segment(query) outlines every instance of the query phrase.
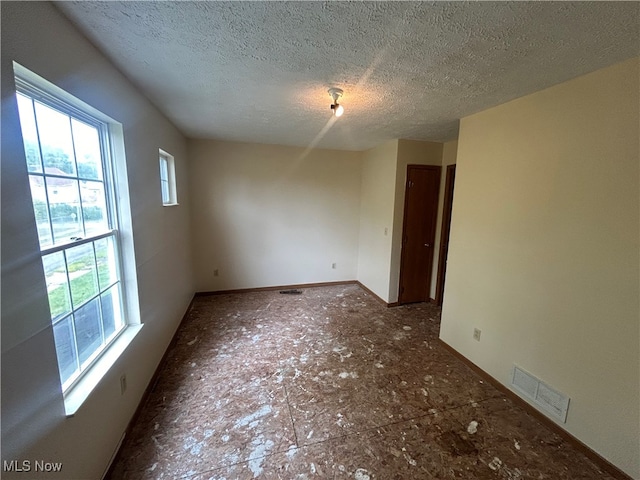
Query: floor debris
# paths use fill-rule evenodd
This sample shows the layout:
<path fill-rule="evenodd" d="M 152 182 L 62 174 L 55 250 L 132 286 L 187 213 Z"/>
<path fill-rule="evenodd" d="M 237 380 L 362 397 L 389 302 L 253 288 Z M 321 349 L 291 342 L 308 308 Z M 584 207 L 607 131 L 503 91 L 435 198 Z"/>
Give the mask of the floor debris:
<path fill-rule="evenodd" d="M 476 421 L 471 421 L 468 426 L 467 428 L 467 432 L 470 434 L 474 434 L 477 432 L 478 422 Z"/>
<path fill-rule="evenodd" d="M 365 469 L 361 468 L 359 468 L 355 471 L 354 476 L 354 480 L 369 480 L 371 479 L 371 475 L 369 471 Z"/>
<path fill-rule="evenodd" d="M 490 468 L 495 471 L 499 470 L 502 466 L 502 462 L 498 457 L 494 457 L 492 461 L 488 464 L 489 468 Z"/>
<path fill-rule="evenodd" d="M 296 289 L 303 295 L 285 297 L 276 290 L 195 298 L 187 319 L 177 333 L 178 339 L 169 350 L 152 389 L 106 480 L 150 478 L 157 479 L 221 479 L 278 478 L 283 480 L 332 478 L 343 480 L 429 479 L 490 479 L 616 480 L 611 476 L 597 470 L 593 463 L 510 401 L 488 382 L 481 383 L 478 376 L 444 349 L 439 342 L 438 308 L 431 304 L 416 304 L 390 309 L 368 296 L 355 284 Z"/>

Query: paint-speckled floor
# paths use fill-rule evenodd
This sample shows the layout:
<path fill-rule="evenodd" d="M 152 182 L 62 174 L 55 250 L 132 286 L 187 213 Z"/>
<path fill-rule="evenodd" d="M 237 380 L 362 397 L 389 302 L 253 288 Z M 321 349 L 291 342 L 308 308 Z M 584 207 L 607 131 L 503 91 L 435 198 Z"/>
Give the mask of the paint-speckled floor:
<path fill-rule="evenodd" d="M 296 479 L 318 478 L 363 480 L 380 479 L 609 479 L 593 463 L 514 404 L 438 344 L 439 309 L 426 303 L 388 309 L 355 285 L 303 289 L 302 295 L 283 295 L 275 291 L 198 297 L 182 326 L 157 383 L 130 435 L 126 438 L 110 479 Z"/>

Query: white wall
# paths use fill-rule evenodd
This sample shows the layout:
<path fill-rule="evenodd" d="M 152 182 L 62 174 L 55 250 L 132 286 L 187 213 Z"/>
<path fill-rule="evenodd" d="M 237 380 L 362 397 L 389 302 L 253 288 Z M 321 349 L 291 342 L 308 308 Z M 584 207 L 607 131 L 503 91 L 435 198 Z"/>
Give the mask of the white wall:
<path fill-rule="evenodd" d="M 514 362 L 572 398 L 565 429 L 633 477 L 640 478 L 640 334 L 639 227 L 640 213 L 639 166 L 639 59 L 633 59 L 462 119 L 460 129 L 451 238 L 440 338 L 506 385 Z M 471 340 L 474 326 L 482 330 L 481 342 Z"/>
<path fill-rule="evenodd" d="M 395 183 L 398 140 L 393 140 L 362 153 L 362 163 L 358 261 L 358 280 L 383 300 L 389 302 L 389 286 L 391 271 L 391 254 L 394 220 Z"/>
<path fill-rule="evenodd" d="M 2 44 L 2 347 L 2 460 L 42 459 L 63 463 L 64 479 L 97 479 L 101 477 L 153 373 L 194 293 L 191 265 L 189 230 L 186 143 L 183 137 L 50 3 L 30 2 L 1 2 Z M 127 160 L 141 317 L 145 327 L 73 418 L 65 418 L 36 231 L 15 100 L 12 66 L 14 60 L 123 124 Z M 158 147 L 175 154 L 180 207 L 162 208 L 159 183 Z M 128 390 L 120 396 L 119 376 L 127 374 Z M 5 471 L 2 478 L 13 478 Z M 29 478 L 37 478 L 33 471 Z M 26 478 L 18 473 L 15 478 Z"/>
<path fill-rule="evenodd" d="M 361 153 L 315 149 L 308 151 L 301 148 L 270 145 L 221 142 L 209 140 L 189 140 L 191 191 L 194 206 L 192 227 L 197 291 L 211 291 L 349 280 L 355 280 L 357 275 L 361 160 Z M 334 262 L 338 268 L 331 269 Z M 220 276 L 213 275 L 216 269 Z"/>

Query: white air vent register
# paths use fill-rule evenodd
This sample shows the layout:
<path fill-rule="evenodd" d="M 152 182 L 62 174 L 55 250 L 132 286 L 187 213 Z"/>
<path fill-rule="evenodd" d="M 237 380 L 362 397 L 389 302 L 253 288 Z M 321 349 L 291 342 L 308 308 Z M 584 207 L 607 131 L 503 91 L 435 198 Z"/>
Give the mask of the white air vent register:
<path fill-rule="evenodd" d="M 567 414 L 570 398 L 564 394 L 554 389 L 537 378 L 514 364 L 511 386 L 519 393 L 540 407 L 548 414 L 566 424 Z"/>

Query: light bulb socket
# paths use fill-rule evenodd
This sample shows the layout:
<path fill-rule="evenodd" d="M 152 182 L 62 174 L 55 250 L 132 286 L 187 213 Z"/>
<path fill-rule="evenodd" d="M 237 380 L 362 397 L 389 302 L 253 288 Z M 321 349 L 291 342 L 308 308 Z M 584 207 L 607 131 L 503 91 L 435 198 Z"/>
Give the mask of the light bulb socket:
<path fill-rule="evenodd" d="M 338 99 L 343 95 L 343 90 L 338 88 L 329 88 L 328 93 L 332 98 L 334 103 L 330 107 L 334 116 L 339 117 L 344 113 L 344 108 L 338 103 Z"/>
<path fill-rule="evenodd" d="M 344 93 L 342 89 L 334 87 L 333 87 L 328 90 L 329 95 L 333 98 L 334 102 L 337 102 L 338 98 L 340 98 L 343 94 Z"/>

